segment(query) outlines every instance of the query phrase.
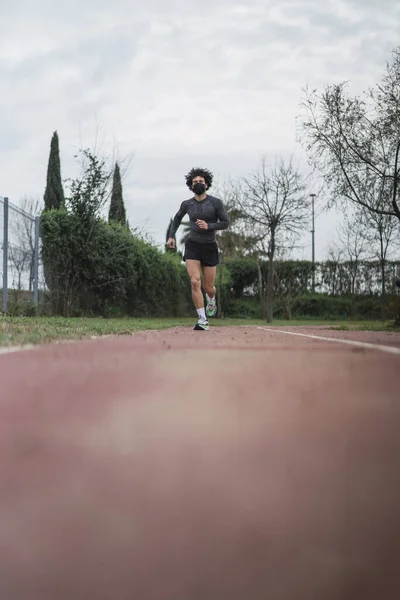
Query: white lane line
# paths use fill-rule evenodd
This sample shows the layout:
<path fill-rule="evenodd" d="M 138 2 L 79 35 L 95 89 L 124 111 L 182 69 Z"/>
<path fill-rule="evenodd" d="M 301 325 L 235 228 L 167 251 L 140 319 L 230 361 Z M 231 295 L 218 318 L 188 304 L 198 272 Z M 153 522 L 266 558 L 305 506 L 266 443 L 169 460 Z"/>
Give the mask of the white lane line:
<path fill-rule="evenodd" d="M 37 346 L 33 345 L 26 345 L 22 346 L 8 346 L 0 347 L 0 354 L 7 354 L 11 353 L 20 352 L 37 348 Z"/>
<path fill-rule="evenodd" d="M 34 349 L 37 350 L 41 348 L 65 344 L 70 344 L 80 342 L 105 339 L 113 336 L 115 334 L 104 334 L 106 335 L 94 336 L 88 336 L 84 338 L 57 339 L 47 343 L 32 344 L 9 346 L 0 346 L 0 355 L 12 353 L 21 352 Z"/>
<path fill-rule="evenodd" d="M 281 330 L 278 330 L 274 328 L 267 328 L 259 327 L 257 328 L 264 331 L 280 333 L 297 336 L 324 341 L 340 343 L 359 347 L 369 349 L 376 350 L 396 355 L 400 355 L 400 348 L 357 341 L 338 338 L 333 338 L 313 335 Z"/>

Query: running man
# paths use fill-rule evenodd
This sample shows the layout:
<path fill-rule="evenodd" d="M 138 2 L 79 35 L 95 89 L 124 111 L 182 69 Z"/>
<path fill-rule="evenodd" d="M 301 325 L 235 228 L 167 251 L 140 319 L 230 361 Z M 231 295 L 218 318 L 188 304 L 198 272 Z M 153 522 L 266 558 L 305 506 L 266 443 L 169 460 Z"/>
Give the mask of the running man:
<path fill-rule="evenodd" d="M 219 263 L 219 254 L 215 231 L 227 229 L 229 220 L 221 200 L 206 193 L 212 185 L 213 175 L 208 169 L 194 168 L 186 176 L 186 185 L 194 194 L 193 198 L 183 201 L 172 222 L 167 243 L 168 248 L 174 248 L 176 244 L 175 236 L 183 218 L 187 214 L 190 220 L 190 232 L 187 240 L 183 259 L 186 263 L 188 275 L 191 283 L 193 301 L 198 314 L 198 321 L 194 328 L 196 330 L 209 330 L 209 325 L 207 317 L 215 316 L 217 310 L 215 281 L 217 264 Z M 201 278 L 206 296 L 207 304 L 205 309 L 203 293 L 201 287 Z"/>

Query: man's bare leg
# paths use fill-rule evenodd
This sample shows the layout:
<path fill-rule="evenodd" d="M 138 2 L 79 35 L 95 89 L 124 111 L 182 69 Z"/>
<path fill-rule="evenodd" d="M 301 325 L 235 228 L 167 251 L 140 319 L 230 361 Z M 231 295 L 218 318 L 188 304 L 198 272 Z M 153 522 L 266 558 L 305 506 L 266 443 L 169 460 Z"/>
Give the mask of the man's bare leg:
<path fill-rule="evenodd" d="M 204 308 L 204 299 L 203 294 L 201 288 L 201 265 L 200 261 L 194 260 L 186 260 L 187 271 L 191 282 L 192 297 L 196 310 Z"/>
<path fill-rule="evenodd" d="M 207 267 L 202 267 L 203 281 L 203 288 L 207 295 L 207 316 L 214 316 L 217 310 L 216 305 L 216 298 L 215 300 L 216 293 L 215 280 L 217 267 Z"/>
<path fill-rule="evenodd" d="M 203 282 L 203 288 L 210 298 L 215 297 L 216 291 L 215 285 L 216 269 L 218 267 L 208 267 L 202 266 Z"/>
<path fill-rule="evenodd" d="M 196 308 L 199 319 L 194 329 L 199 330 L 208 330 L 209 328 L 204 305 L 204 299 L 201 287 L 201 266 L 200 261 L 192 260 L 187 260 L 187 270 L 190 278 L 192 290 L 192 296 L 194 304 Z"/>

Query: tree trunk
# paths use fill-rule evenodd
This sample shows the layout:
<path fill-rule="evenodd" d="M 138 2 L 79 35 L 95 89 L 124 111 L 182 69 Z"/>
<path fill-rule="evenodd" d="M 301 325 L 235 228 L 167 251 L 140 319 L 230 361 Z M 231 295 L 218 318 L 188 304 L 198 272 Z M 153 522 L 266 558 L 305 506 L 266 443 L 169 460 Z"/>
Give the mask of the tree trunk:
<path fill-rule="evenodd" d="M 267 295 L 266 312 L 267 322 L 272 324 L 273 318 L 273 258 L 271 254 L 268 263 L 268 268 L 267 291 Z"/>
<path fill-rule="evenodd" d="M 261 265 L 259 261 L 257 262 L 258 274 L 258 287 L 260 306 L 260 315 L 261 319 L 265 319 L 265 303 L 263 287 L 263 280 L 262 276 Z"/>
<path fill-rule="evenodd" d="M 400 328 L 400 301 L 398 304 L 397 312 L 394 323 L 395 323 L 395 326 Z"/>
<path fill-rule="evenodd" d="M 271 236 L 269 252 L 268 261 L 268 268 L 267 289 L 267 293 L 266 314 L 268 323 L 272 323 L 273 319 L 273 265 L 275 246 L 275 234 L 274 230 L 271 230 Z"/>
<path fill-rule="evenodd" d="M 381 317 L 383 321 L 384 319 L 385 303 L 386 287 L 385 268 L 385 260 L 383 257 L 381 260 L 381 276 L 382 280 L 381 295 Z"/>
<path fill-rule="evenodd" d="M 355 282 L 356 276 L 354 275 L 352 275 L 351 280 L 351 315 L 354 320 L 355 317 Z"/>
<path fill-rule="evenodd" d="M 337 265 L 335 265 L 333 269 L 332 278 L 332 295 L 335 296 L 336 290 L 336 285 L 338 276 L 338 272 Z"/>
<path fill-rule="evenodd" d="M 34 257 L 32 257 L 30 261 L 30 265 L 29 282 L 29 291 L 32 291 L 33 287 L 34 273 Z"/>
<path fill-rule="evenodd" d="M 288 320 L 292 320 L 292 291 L 291 284 L 288 289 L 287 300 L 286 304 L 287 308 L 286 311 Z"/>
<path fill-rule="evenodd" d="M 386 287 L 385 266 L 385 256 L 386 254 L 384 250 L 383 241 L 381 236 L 380 242 L 381 252 L 380 251 L 381 266 L 382 286 L 382 302 L 384 298 L 386 293 Z"/>

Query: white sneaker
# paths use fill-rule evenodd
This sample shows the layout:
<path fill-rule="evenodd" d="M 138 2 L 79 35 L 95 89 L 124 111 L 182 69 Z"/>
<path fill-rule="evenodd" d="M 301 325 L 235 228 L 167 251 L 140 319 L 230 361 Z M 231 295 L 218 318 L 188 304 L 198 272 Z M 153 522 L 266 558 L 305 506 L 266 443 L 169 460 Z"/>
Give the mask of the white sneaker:
<path fill-rule="evenodd" d="M 206 292 L 206 298 L 207 302 L 206 307 L 206 313 L 208 317 L 214 317 L 217 311 L 216 297 L 214 296 L 211 300 Z"/>
<path fill-rule="evenodd" d="M 198 320 L 197 324 L 195 325 L 194 330 L 209 330 L 209 325 L 207 320 L 201 317 Z"/>

